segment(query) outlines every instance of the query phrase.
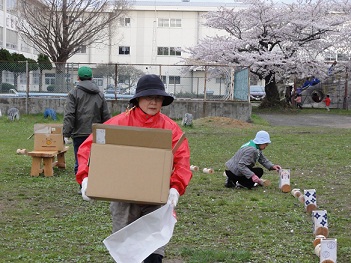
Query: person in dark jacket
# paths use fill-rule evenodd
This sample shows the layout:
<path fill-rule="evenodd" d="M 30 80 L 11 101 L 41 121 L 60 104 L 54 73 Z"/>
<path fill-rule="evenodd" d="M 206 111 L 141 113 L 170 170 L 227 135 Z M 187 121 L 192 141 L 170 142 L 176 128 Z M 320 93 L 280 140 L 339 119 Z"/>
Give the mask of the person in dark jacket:
<path fill-rule="evenodd" d="M 78 79 L 79 81 L 76 87 L 69 92 L 67 98 L 64 111 L 63 128 L 63 134 L 66 142 L 67 138 L 72 138 L 74 147 L 75 163 L 74 172 L 77 173 L 79 165 L 77 155 L 78 149 L 80 146 L 92 132 L 92 123 L 103 123 L 112 117 L 108 108 L 106 100 L 103 94 L 92 80 L 92 69 L 89 67 L 83 66 L 78 69 Z"/>

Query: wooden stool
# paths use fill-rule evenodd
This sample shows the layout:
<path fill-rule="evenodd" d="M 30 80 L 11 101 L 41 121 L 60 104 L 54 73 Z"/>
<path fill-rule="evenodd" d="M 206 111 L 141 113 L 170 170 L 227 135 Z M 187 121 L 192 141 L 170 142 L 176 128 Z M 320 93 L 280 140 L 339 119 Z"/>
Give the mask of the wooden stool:
<path fill-rule="evenodd" d="M 38 175 L 43 172 L 46 177 L 53 176 L 53 167 L 57 166 L 56 167 L 65 169 L 66 167 L 65 158 L 65 154 L 69 148 L 67 145 L 62 151 L 32 151 L 27 153 L 27 155 L 32 157 L 31 177 L 32 176 L 40 176 Z M 43 168 L 40 167 L 43 162 Z M 54 159 L 57 158 L 57 160 Z"/>

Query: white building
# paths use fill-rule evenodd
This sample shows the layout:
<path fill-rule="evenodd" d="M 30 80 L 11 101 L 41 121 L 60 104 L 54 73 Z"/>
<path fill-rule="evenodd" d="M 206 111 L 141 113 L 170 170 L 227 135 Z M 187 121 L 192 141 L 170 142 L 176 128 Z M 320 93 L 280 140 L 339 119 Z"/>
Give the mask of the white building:
<path fill-rule="evenodd" d="M 183 72 L 184 59 L 187 55 L 184 50 L 197 44 L 205 37 L 223 33 L 218 30 L 204 26 L 205 20 L 202 16 L 209 11 L 216 11 L 221 6 L 233 8 L 245 8 L 244 3 L 231 0 L 204 2 L 193 2 L 189 0 L 183 0 L 164 2 L 157 0 L 133 2 L 126 15 L 119 20 L 117 24 L 111 26 L 111 36 L 109 40 L 87 46 L 82 46 L 76 54 L 68 60 L 66 77 L 68 83 L 75 83 L 77 79 L 76 70 L 81 64 L 90 64 L 94 68 L 98 64 L 130 64 L 146 73 L 160 74 L 170 93 L 188 92 L 199 94 L 204 94 L 204 85 L 208 94 L 222 95 L 226 93 L 224 80 L 220 78 L 210 80 L 208 83 L 204 84 L 204 67 L 199 67 L 197 71 Z M 22 53 L 25 57 L 37 60 L 38 52 L 23 41 L 17 31 L 16 26 L 17 19 L 16 12 L 17 0 L 0 0 L 0 48 L 8 49 L 10 53 Z M 39 72 L 31 72 L 30 79 L 30 91 L 39 91 Z M 96 76 L 95 80 L 102 90 L 111 85 L 115 86 L 114 80 L 109 78 Z M 44 90 L 55 83 L 55 73 L 44 72 L 43 85 Z M 27 82 L 25 73 L 20 73 L 18 77 L 17 89 L 25 92 Z M 14 83 L 13 73 L 5 70 L 3 74 L 3 82 Z"/>
<path fill-rule="evenodd" d="M 174 64 L 179 63 L 184 55 L 180 50 L 198 44 L 200 39 L 210 35 L 219 34 L 218 30 L 209 28 L 203 25 L 204 21 L 202 15 L 209 11 L 216 11 L 219 6 L 225 6 L 239 8 L 243 8 L 244 4 L 226 4 L 225 2 L 215 1 L 211 3 L 197 3 L 177 1 L 160 3 L 156 1 L 141 2 L 135 2 L 126 16 L 120 19 L 119 24 L 111 26 L 117 28 L 116 34 L 111 37 L 110 41 L 92 46 L 82 48 L 81 53 L 73 56 L 68 62 L 81 63 L 117 63 L 140 64 Z"/>
<path fill-rule="evenodd" d="M 0 48 L 7 49 L 11 53 L 22 53 L 25 57 L 33 59 L 37 59 L 38 52 L 24 42 L 20 37 L 16 28 L 16 25 L 18 18 L 16 15 L 17 0 L 0 0 Z"/>
<path fill-rule="evenodd" d="M 120 19 L 118 25 L 113 25 L 111 29 L 117 29 L 115 33 L 108 42 L 101 43 L 90 46 L 82 46 L 79 53 L 76 54 L 67 62 L 72 63 L 108 63 L 131 64 L 145 72 L 150 73 L 160 74 L 164 82 L 172 93 L 173 89 L 182 92 L 197 92 L 193 89 L 203 89 L 203 83 L 198 84 L 199 80 L 195 75 L 201 75 L 203 80 L 203 70 L 196 72 L 191 72 L 192 76 L 180 72 L 182 68 L 178 65 L 184 64 L 184 58 L 188 56 L 184 51 L 186 48 L 194 46 L 203 38 L 217 34 L 225 33 L 203 25 L 205 19 L 201 16 L 209 11 L 217 11 L 219 6 L 224 6 L 233 8 L 245 8 L 244 4 L 225 1 L 202 2 L 203 3 L 180 0 L 171 2 L 160 2 L 156 1 L 136 1 L 126 15 Z M 220 80 L 217 79 L 217 85 L 207 88 L 208 91 L 218 95 L 224 94 L 225 90 L 221 87 Z M 106 87 L 106 83 L 102 80 L 99 84 Z M 157 64 L 163 66 L 149 66 Z"/>

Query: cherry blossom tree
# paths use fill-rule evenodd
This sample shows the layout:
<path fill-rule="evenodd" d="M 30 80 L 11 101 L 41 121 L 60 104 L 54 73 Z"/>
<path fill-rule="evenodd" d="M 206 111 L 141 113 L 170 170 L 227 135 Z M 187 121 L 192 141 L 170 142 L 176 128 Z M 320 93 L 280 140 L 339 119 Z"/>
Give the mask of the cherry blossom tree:
<path fill-rule="evenodd" d="M 328 74 L 328 67 L 324 61 L 324 53 L 332 49 L 347 52 L 349 33 L 345 26 L 349 18 L 349 6 L 348 1 L 308 0 L 298 0 L 290 4 L 280 4 L 265 0 L 249 0 L 246 7 L 241 9 L 220 7 L 218 11 L 208 12 L 205 16 L 206 20 L 205 25 L 220 30 L 216 36 L 203 39 L 196 46 L 188 48 L 189 56 L 188 61 L 213 64 L 221 64 L 250 67 L 250 72 L 265 80 L 266 99 L 264 102 L 266 106 L 272 106 L 280 103 L 279 93 L 276 85 L 278 81 L 297 78 L 301 79 L 314 75 L 322 79 Z"/>

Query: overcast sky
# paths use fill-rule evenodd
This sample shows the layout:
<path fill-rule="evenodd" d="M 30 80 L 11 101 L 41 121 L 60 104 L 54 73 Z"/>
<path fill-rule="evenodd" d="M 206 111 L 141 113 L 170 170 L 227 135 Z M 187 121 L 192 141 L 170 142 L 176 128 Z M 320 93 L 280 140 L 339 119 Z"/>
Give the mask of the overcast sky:
<path fill-rule="evenodd" d="M 225 3 L 229 3 L 240 2 L 240 0 L 190 0 L 190 2 L 208 2 Z M 182 2 L 182 0 L 148 0 L 135 0 L 137 1 L 141 1 L 154 2 L 158 3 L 167 2 L 173 2 L 177 3 L 178 2 Z M 274 0 L 274 2 L 278 2 L 290 3 L 294 1 L 295 0 Z M 242 1 L 245 2 L 245 0 Z"/>

